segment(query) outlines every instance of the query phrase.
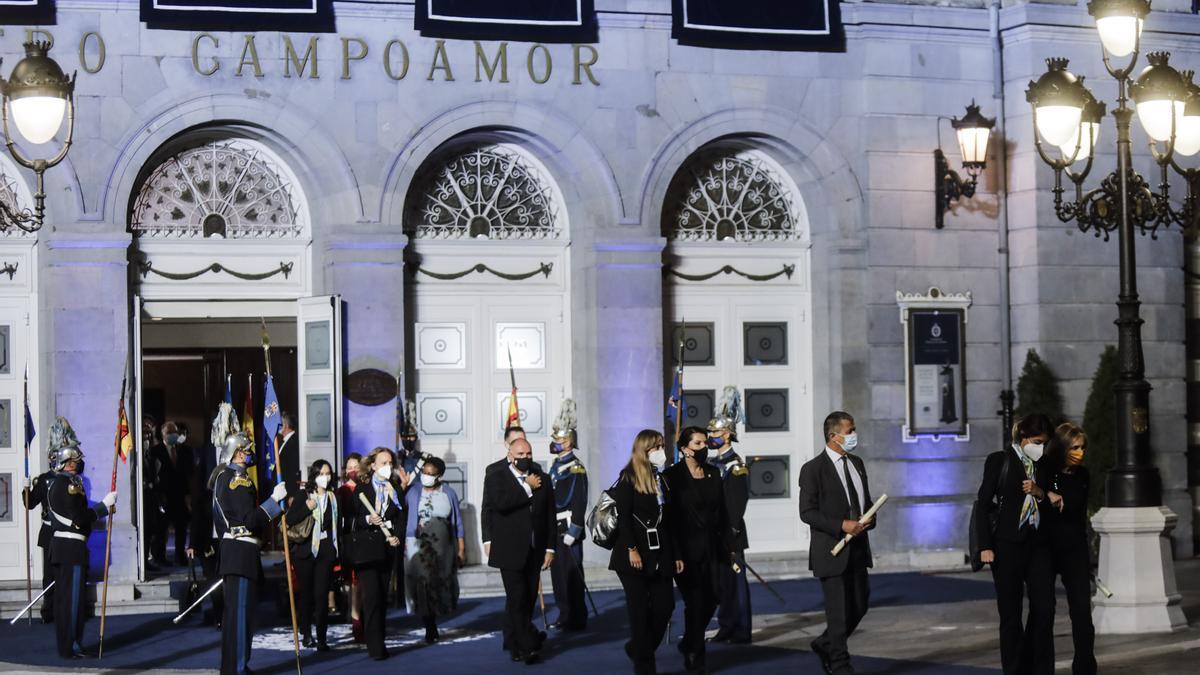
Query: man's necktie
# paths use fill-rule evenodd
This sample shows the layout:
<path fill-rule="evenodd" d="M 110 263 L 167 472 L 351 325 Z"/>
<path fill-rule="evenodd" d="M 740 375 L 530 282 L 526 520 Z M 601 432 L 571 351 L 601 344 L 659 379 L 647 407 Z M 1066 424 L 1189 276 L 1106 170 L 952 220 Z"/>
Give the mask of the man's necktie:
<path fill-rule="evenodd" d="M 850 511 L 851 519 L 857 520 L 861 517 L 862 513 L 859 495 L 851 476 L 849 468 L 849 459 L 847 455 L 842 456 L 843 471 L 850 502 Z"/>

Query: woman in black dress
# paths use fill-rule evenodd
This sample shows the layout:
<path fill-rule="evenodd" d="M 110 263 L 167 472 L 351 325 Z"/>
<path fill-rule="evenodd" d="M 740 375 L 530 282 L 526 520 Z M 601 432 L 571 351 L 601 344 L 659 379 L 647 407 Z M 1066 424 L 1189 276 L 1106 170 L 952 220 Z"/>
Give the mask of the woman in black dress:
<path fill-rule="evenodd" d="M 1042 460 L 1050 477 L 1048 500 L 1058 512 L 1050 522 L 1052 528 L 1050 540 L 1055 572 L 1060 575 L 1067 597 L 1074 649 L 1072 675 L 1093 675 L 1098 671 L 1094 651 L 1095 633 L 1091 613 L 1091 562 L 1088 532 L 1088 500 L 1090 481 L 1088 469 L 1082 465 L 1088 440 L 1082 428 L 1071 423 L 1058 425 Z"/>
<path fill-rule="evenodd" d="M 673 576 L 685 571 L 676 534 L 671 525 L 669 490 L 660 472 L 666 465 L 665 441 L 661 433 L 649 429 L 639 432 L 634 442 L 629 463 L 622 471 L 611 493 L 617 507 L 617 537 L 608 567 L 617 573 L 624 590 L 632 639 L 625 644 L 625 651 L 633 663 L 635 675 L 652 675 L 656 672 L 655 651 L 661 642 L 674 607 L 674 600 L 671 582 Z"/>
<path fill-rule="evenodd" d="M 395 459 L 391 450 L 380 447 L 373 450 L 361 464 L 360 476 L 355 488 L 353 516 L 348 516 L 348 528 L 354 540 L 350 554 L 362 593 L 364 634 L 370 657 L 376 660 L 386 659 L 389 655 L 384 645 L 387 592 L 386 584 L 402 543 L 401 537 L 406 519 L 403 510 L 403 495 L 398 494 L 390 480 Z M 401 471 L 401 490 L 407 488 L 408 477 Z"/>
<path fill-rule="evenodd" d="M 317 460 L 309 468 L 304 501 L 296 499 L 287 514 L 290 553 L 296 572 L 298 583 L 296 590 L 300 627 L 304 646 L 322 651 L 329 651 L 326 639 L 329 611 L 327 597 L 333 582 L 334 569 L 338 553 L 339 503 L 330 485 L 334 471 L 326 460 Z M 312 626 L 316 622 L 316 641 L 313 637 Z"/>
<path fill-rule="evenodd" d="M 707 431 L 697 427 L 688 427 L 681 432 L 676 444 L 683 460 L 663 472 L 674 504 L 672 530 L 677 533 L 684 570 L 674 578 L 684 602 L 685 629 L 683 638 L 678 647 L 684 656 L 685 669 L 689 672 L 705 672 L 705 631 L 717 607 L 717 565 L 730 563 L 727 519 L 725 513 L 723 483 L 718 469 L 707 463 Z"/>

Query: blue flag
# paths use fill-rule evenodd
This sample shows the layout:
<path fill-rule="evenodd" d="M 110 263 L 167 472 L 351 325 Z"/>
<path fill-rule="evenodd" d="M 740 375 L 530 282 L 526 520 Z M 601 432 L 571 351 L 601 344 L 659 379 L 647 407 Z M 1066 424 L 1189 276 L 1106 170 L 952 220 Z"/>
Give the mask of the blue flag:
<path fill-rule="evenodd" d="M 281 412 L 277 395 L 274 388 L 272 376 L 268 375 L 265 384 L 263 425 L 264 441 L 263 447 L 267 457 L 267 466 L 268 472 L 277 482 L 282 478 L 276 475 L 274 444 L 274 439 L 282 424 Z"/>
<path fill-rule="evenodd" d="M 668 397 L 667 406 L 667 417 L 671 424 L 673 429 L 681 425 L 684 406 L 684 392 L 682 388 L 682 367 L 677 367 L 671 390 Z M 675 461 L 678 461 L 678 456 L 679 452 L 676 442 L 675 457 Z"/>
<path fill-rule="evenodd" d="M 233 402 L 231 388 L 231 384 L 230 377 L 231 376 L 227 375 L 226 389 L 224 395 L 224 402 L 228 403 L 232 408 Z"/>

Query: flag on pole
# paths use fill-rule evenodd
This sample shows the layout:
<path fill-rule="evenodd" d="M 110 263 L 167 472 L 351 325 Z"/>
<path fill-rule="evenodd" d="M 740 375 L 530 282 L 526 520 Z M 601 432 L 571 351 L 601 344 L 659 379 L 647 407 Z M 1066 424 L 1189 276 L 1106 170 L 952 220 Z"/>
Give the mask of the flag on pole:
<path fill-rule="evenodd" d="M 28 384 L 28 376 L 26 368 L 24 383 L 24 446 L 25 450 L 24 465 L 24 476 L 28 485 L 30 478 L 29 453 L 29 449 L 36 434 L 36 428 L 33 419 L 29 403 Z"/>
<path fill-rule="evenodd" d="M 510 368 L 511 393 L 504 427 L 507 428 L 520 425 L 520 417 L 518 401 L 517 388 L 511 353 L 511 349 L 509 346 L 508 351 L 508 356 Z"/>
<path fill-rule="evenodd" d="M 253 379 L 252 374 L 248 374 L 248 385 L 244 404 L 241 430 L 252 443 L 254 443 L 254 422 L 252 392 L 253 384 Z M 258 468 L 257 463 L 247 469 L 247 473 L 257 490 L 259 486 L 258 473 Z M 258 455 L 258 449 L 256 446 L 253 451 Z"/>
<path fill-rule="evenodd" d="M 231 406 L 233 405 L 232 393 L 231 388 L 231 375 L 227 374 L 226 388 L 223 400 Z"/>
<path fill-rule="evenodd" d="M 119 456 L 123 463 L 127 463 L 129 455 L 133 447 L 133 439 L 130 432 L 127 416 L 125 408 L 124 397 L 122 396 L 119 407 L 117 430 L 117 451 Z"/>
<path fill-rule="evenodd" d="M 265 383 L 263 426 L 264 438 L 263 447 L 267 457 L 267 469 L 270 477 L 278 478 L 275 463 L 274 444 L 273 440 L 282 425 L 281 411 L 273 383 L 273 377 L 268 374 Z"/>
<path fill-rule="evenodd" d="M 681 367 L 677 367 L 667 402 L 667 418 L 675 428 L 680 425 L 684 407 L 683 377 L 683 372 Z"/>

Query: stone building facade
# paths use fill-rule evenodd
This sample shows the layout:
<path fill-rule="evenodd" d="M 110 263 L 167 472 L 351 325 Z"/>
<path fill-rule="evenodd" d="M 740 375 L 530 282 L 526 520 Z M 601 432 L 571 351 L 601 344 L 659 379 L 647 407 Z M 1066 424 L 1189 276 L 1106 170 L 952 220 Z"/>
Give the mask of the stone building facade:
<path fill-rule="evenodd" d="M 521 405 L 540 439 L 565 395 L 579 402 L 581 450 L 599 493 L 625 463 L 631 438 L 640 428 L 662 428 L 678 323 L 688 323 L 687 389 L 697 391 L 698 416 L 726 383 L 742 387 L 752 412 L 739 443 L 743 454 L 764 461 L 749 528 L 754 551 L 806 552 L 808 531 L 796 521 L 798 466 L 819 450 L 820 422 L 834 408 L 856 415 L 874 492 L 892 496 L 872 546 L 889 565 L 960 565 L 983 458 L 1000 444 L 1002 295 L 997 233 L 1003 219 L 1010 232 L 1012 362 L 1036 348 L 1061 377 L 1069 416 L 1079 419 L 1100 350 L 1115 341 L 1116 248 L 1054 217 L 1050 173 L 1035 155 L 1025 88 L 1049 56 L 1066 56 L 1099 95 L 1115 97 L 1086 7 L 1059 3 L 844 3 L 845 53 L 734 51 L 681 46 L 671 39 L 668 0 L 598 0 L 599 42 L 583 45 L 432 39 L 413 32 L 410 2 L 338 2 L 336 34 L 151 31 L 138 22 L 136 1 L 59 0 L 57 26 L 27 28 L 54 41 L 53 57 L 77 75 L 75 144 L 64 164 L 47 173 L 47 226 L 35 237 L 5 237 L 0 252 L 20 264 L 0 285 L 13 365 L 3 376 L 13 432 L 0 471 L 20 476 L 20 374 L 26 360 L 39 430 L 57 413 L 70 418 L 89 452 L 88 477 L 104 486 L 123 364 L 138 357 L 133 326 L 152 320 L 277 316 L 306 324 L 301 298 L 340 295 L 330 372 L 314 388 L 332 396 L 330 436 L 314 440 L 308 458 L 393 444 L 394 409 L 340 401 L 338 375 L 370 368 L 406 375 L 406 390 L 416 400 L 424 447 L 459 466 L 469 503 L 478 503 L 484 464 L 500 455 L 499 424 L 510 386 L 503 350 L 515 345 Z M 1188 494 L 1183 249 L 1178 232 L 1138 240 L 1146 362 L 1151 383 L 1153 443 L 1170 507 L 1178 516 L 1176 555 L 1192 554 L 1192 502 Z M 896 292 L 925 294 L 932 286 L 947 294 L 970 293 L 965 353 L 968 436 L 906 439 L 905 345 Z M 932 152 L 939 145 L 939 118 L 958 116 L 972 99 L 1004 126 L 976 196 L 955 204 L 942 231 L 934 228 Z M 1200 64 L 1199 21 L 1182 1 L 1157 3 L 1144 37 L 1146 49 L 1169 49 L 1178 68 Z M 115 531 L 114 573 L 123 580 L 138 577 L 137 530 L 127 508 Z M 28 203 L 31 177 L 0 156 L 0 197 Z M 27 29 L 9 26 L 0 37 L 0 55 L 15 64 Z M 5 545 L 4 576 L 23 576 L 21 546 Z M 1110 170 L 1115 151 L 1106 125 L 1096 172 Z M 21 542 L 20 515 L 0 525 L 4 543 Z M 951 130 L 942 122 L 940 142 L 955 167 L 960 163 Z M 1151 176 L 1152 160 L 1138 142 L 1137 167 Z M 259 280 L 203 270 L 216 264 Z M 137 481 L 122 464 L 120 486 Z"/>

